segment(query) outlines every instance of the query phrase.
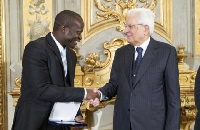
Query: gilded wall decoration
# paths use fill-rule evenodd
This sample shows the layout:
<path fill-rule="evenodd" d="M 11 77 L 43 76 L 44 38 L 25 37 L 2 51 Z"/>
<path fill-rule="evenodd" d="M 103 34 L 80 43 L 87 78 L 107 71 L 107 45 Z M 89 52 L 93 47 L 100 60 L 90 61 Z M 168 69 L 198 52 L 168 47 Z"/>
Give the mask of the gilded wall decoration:
<path fill-rule="evenodd" d="M 40 37 L 45 36 L 51 29 L 52 31 L 52 1 L 50 0 L 44 1 L 46 0 L 31 0 L 27 1 L 23 1 L 23 13 L 24 31 L 24 46 L 29 43 L 29 41 L 35 40 Z"/>
<path fill-rule="evenodd" d="M 194 26 L 195 30 L 195 54 L 200 54 L 200 10 L 199 12 L 200 5 L 200 1 L 199 0 L 195 0 L 195 28 Z"/>
<path fill-rule="evenodd" d="M 184 58 L 188 57 L 187 56 L 184 52 L 184 48 L 186 48 L 182 45 L 179 46 L 179 52 L 178 50 L 177 56 L 179 60 L 178 64 L 179 70 L 179 76 L 180 90 L 181 108 L 181 121 L 180 128 L 183 130 L 190 130 L 190 125 L 194 122 L 196 117 L 197 111 L 195 104 L 194 95 L 194 87 L 196 74 L 197 72 L 192 70 L 188 70 L 184 69 L 186 68 L 184 64 Z"/>
<path fill-rule="evenodd" d="M 5 8 L 4 10 L 5 5 L 4 0 L 0 0 L 0 129 L 3 130 L 7 130 L 7 114 L 8 116 L 7 111 L 7 96 L 6 79 L 6 74 L 5 51 L 5 15 L 4 17 L 5 13 Z"/>
<path fill-rule="evenodd" d="M 76 65 L 75 82 L 75 86 L 78 87 L 90 88 L 90 89 L 103 87 L 102 86 L 108 82 L 112 65 L 113 59 L 114 59 L 115 51 L 119 48 L 127 44 L 128 44 L 125 39 L 117 38 L 110 43 L 106 42 L 104 44 L 105 51 L 103 52 L 107 55 L 107 59 L 104 61 L 99 61 L 98 56 L 97 54 L 93 53 L 89 54 L 89 55 L 85 60 L 85 67 L 84 69 L 88 71 L 82 72 L 81 70 L 77 69 L 79 65 L 79 64 Z M 190 126 L 194 120 L 195 120 L 197 111 L 195 106 L 194 97 L 194 86 L 196 74 L 196 71 L 188 70 L 184 70 L 185 68 L 181 65 L 184 65 L 184 58 L 188 56 L 184 53 L 184 46 L 180 44 L 179 48 L 179 52 L 178 50 L 177 56 L 179 60 L 178 64 L 179 70 L 180 93 L 181 107 L 181 121 L 180 126 L 182 130 L 190 130 Z M 81 110 L 88 125 L 88 129 L 92 128 L 91 127 L 92 121 L 92 112 L 100 108 L 104 108 L 105 107 L 109 104 L 114 104 L 116 98 L 115 97 L 110 100 L 99 103 L 101 104 L 98 107 L 94 107 L 88 103 L 89 102 L 84 101 L 81 107 Z M 20 94 L 21 78 L 17 78 L 15 81 L 17 88 L 16 88 L 10 93 L 9 94 L 13 96 L 14 103 L 13 105 L 15 106 Z M 77 53 L 77 57 L 80 57 Z M 81 81 L 79 82 L 76 81 Z"/>
<path fill-rule="evenodd" d="M 105 83 L 107 83 L 110 78 L 110 72 L 112 67 L 112 63 L 115 55 L 115 51 L 119 48 L 127 44 L 128 44 L 126 40 L 127 39 L 120 38 L 116 38 L 111 42 L 104 42 L 104 49 L 105 47 L 104 54 L 108 56 L 107 57 L 105 61 L 99 61 L 98 57 L 100 57 L 97 54 L 93 53 L 89 54 L 89 55 L 85 60 L 84 72 L 85 74 L 83 78 L 83 87 L 88 88 L 92 88 L 92 89 L 97 87 L 101 87 L 105 85 Z"/>
<path fill-rule="evenodd" d="M 160 8 L 160 14 L 155 14 L 160 16 L 159 21 L 155 21 L 155 32 L 161 35 L 162 36 L 172 44 L 172 0 L 160 0 L 160 4 L 161 5 L 157 6 L 157 0 L 151 0 L 151 2 L 148 2 L 148 0 L 125 0 L 127 1 L 121 0 L 108 0 L 103 2 L 100 0 L 83 0 L 81 7 L 82 11 L 81 11 L 85 24 L 85 26 L 82 39 L 82 44 L 83 44 L 92 37 L 98 33 L 105 30 L 110 28 L 115 27 L 117 31 L 123 31 L 123 28 L 127 11 L 130 9 L 139 7 L 148 8 L 154 11 L 155 8 Z"/>

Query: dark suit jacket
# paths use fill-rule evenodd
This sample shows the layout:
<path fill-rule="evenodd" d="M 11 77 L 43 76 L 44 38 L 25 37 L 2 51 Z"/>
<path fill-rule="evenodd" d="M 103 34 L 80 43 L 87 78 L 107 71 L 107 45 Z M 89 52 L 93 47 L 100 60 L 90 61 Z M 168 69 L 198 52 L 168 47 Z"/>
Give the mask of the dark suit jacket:
<path fill-rule="evenodd" d="M 197 114 L 195 123 L 195 127 L 194 130 L 200 130 L 200 66 L 199 69 L 198 69 L 195 81 L 195 103 L 198 111 Z"/>
<path fill-rule="evenodd" d="M 66 48 L 67 55 L 68 77 L 67 79 L 64 75 L 64 70 L 62 61 L 60 53 L 58 48 L 56 44 L 49 33 L 46 37 L 40 38 L 37 40 L 29 43 L 25 48 L 22 63 L 23 70 L 22 71 L 21 96 L 16 107 L 14 120 L 13 125 L 13 130 L 46 130 L 48 119 L 52 106 L 54 102 L 65 102 L 74 101 L 81 102 L 84 97 L 84 88 L 74 88 L 74 82 L 76 59 L 76 55 L 73 50 Z"/>
<path fill-rule="evenodd" d="M 129 44 L 120 48 L 116 51 L 115 56 L 113 63 L 109 82 L 102 88 L 100 90 L 103 94 L 109 98 L 111 98 L 116 95 L 117 95 L 114 108 L 114 120 L 113 126 L 114 130 L 130 130 L 130 123 L 133 130 L 179 130 L 180 112 L 180 95 L 179 80 L 178 78 L 179 74 L 178 70 L 177 57 L 175 48 L 168 44 L 156 41 L 151 38 L 150 42 L 144 55 L 140 65 L 136 76 L 134 82 L 132 74 L 133 62 L 135 51 L 134 47 Z"/>

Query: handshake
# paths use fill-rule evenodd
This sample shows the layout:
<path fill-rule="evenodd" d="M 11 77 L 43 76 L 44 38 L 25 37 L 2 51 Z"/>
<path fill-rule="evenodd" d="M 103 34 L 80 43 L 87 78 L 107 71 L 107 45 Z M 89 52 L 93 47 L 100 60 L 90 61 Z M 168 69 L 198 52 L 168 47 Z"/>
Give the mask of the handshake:
<path fill-rule="evenodd" d="M 97 106 L 98 106 L 100 102 L 101 94 L 98 89 L 94 88 L 93 90 L 91 89 L 85 89 L 87 90 L 87 94 L 86 99 L 89 103 L 96 107 Z"/>

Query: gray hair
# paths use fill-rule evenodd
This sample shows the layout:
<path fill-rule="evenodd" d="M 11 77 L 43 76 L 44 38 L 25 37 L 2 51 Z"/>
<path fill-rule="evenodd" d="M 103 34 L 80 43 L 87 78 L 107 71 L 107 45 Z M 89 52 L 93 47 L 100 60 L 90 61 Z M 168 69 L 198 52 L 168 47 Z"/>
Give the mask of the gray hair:
<path fill-rule="evenodd" d="M 127 16 L 133 15 L 137 15 L 138 17 L 138 24 L 148 25 L 150 29 L 150 35 L 153 33 L 154 29 L 154 22 L 155 16 L 153 12 L 149 9 L 141 8 L 136 8 L 134 9 L 130 9 L 127 14 Z"/>

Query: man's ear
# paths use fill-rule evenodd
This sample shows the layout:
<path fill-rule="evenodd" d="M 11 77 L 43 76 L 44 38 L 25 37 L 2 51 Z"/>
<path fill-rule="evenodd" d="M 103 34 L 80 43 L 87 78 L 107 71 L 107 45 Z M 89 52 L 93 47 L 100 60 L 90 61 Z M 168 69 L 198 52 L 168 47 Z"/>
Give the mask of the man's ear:
<path fill-rule="evenodd" d="M 65 26 L 61 26 L 61 31 L 64 33 L 68 33 L 69 32 L 69 28 Z"/>
<path fill-rule="evenodd" d="M 149 34 L 150 33 L 150 29 L 148 25 L 144 25 L 145 30 L 145 34 Z"/>

